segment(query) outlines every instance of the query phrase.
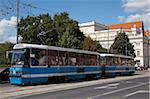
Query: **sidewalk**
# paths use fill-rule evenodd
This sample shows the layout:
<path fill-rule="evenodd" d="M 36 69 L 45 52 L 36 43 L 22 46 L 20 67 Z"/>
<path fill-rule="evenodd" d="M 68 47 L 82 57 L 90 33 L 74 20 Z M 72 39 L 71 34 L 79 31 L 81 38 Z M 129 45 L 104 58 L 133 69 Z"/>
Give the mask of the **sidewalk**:
<path fill-rule="evenodd" d="M 149 75 L 149 71 L 143 72 L 137 71 L 136 73 L 138 74 L 140 72 L 141 74 L 142 75 L 126 76 L 121 76 L 113 78 L 103 79 L 96 80 L 90 81 L 79 82 L 73 83 L 69 83 L 53 84 L 45 85 L 29 86 L 22 87 L 20 86 L 15 86 L 13 85 L 8 88 L 0 88 L 0 99 L 10 99 L 18 97 L 29 96 L 29 95 L 38 94 L 49 92 L 59 91 L 64 90 L 76 88 L 82 87 L 89 86 L 97 84 L 100 84 L 114 82 L 124 80 L 134 79 L 135 78 L 144 77 Z"/>

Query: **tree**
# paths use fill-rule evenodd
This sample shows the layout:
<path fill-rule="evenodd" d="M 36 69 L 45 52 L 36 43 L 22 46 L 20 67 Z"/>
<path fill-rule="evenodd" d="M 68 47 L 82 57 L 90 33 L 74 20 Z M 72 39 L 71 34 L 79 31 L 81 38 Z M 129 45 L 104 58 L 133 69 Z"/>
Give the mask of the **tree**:
<path fill-rule="evenodd" d="M 19 27 L 19 34 L 22 38 L 21 42 L 25 43 L 42 44 L 56 46 L 64 47 L 68 48 L 72 48 L 83 49 L 92 51 L 105 52 L 105 50 L 97 41 L 93 41 L 92 39 L 88 37 L 86 38 L 82 32 L 80 30 L 77 21 L 70 18 L 69 19 L 69 14 L 65 12 L 61 13 L 58 13 L 53 16 L 48 15 L 50 14 L 45 14 L 37 16 L 28 16 L 25 18 L 21 18 L 21 19 L 18 25 Z"/>
<path fill-rule="evenodd" d="M 112 53 L 126 55 L 135 57 L 134 48 L 134 46 L 129 42 L 129 38 L 128 37 L 125 33 L 126 32 L 119 32 L 115 39 L 114 43 L 111 45 L 110 49 L 110 53 Z"/>
<path fill-rule="evenodd" d="M 18 32 L 19 30 L 19 36 L 23 37 L 22 38 L 21 42 L 26 43 L 33 43 L 37 44 L 42 43 L 40 42 L 45 43 L 46 43 L 46 41 L 42 42 L 41 40 L 41 39 L 39 36 L 38 38 L 39 33 L 43 32 L 41 31 L 46 31 L 53 28 L 53 21 L 51 17 L 50 18 L 49 14 L 42 14 L 44 15 L 34 16 L 28 16 L 25 18 L 21 18 L 21 19 L 18 25 L 19 27 Z M 51 35 L 53 33 L 52 31 Z M 44 38 L 42 38 L 42 39 L 46 39 Z M 53 34 L 52 36 L 54 36 Z M 55 38 L 54 40 L 56 40 Z"/>
<path fill-rule="evenodd" d="M 94 41 L 89 37 L 89 36 L 85 38 L 83 44 L 83 50 L 93 51 L 97 51 L 97 43 Z"/>
<path fill-rule="evenodd" d="M 106 53 L 108 51 L 102 47 L 98 42 L 93 40 L 88 36 L 89 37 L 85 37 L 83 44 L 83 50 L 94 51 L 96 51 L 102 53 Z"/>
<path fill-rule="evenodd" d="M 59 33 L 58 38 L 58 46 L 64 47 L 75 48 L 81 48 L 82 46 L 81 44 L 84 39 L 84 35 L 79 29 L 78 22 L 74 20 L 69 18 L 68 13 L 64 12 L 65 13 L 56 14 L 54 17 L 54 22 L 56 29 L 57 33 Z"/>
<path fill-rule="evenodd" d="M 6 42 L 1 44 L 0 45 L 0 67 L 3 66 L 8 66 L 6 65 L 10 64 L 10 59 L 6 58 L 6 51 L 10 51 L 14 48 L 12 47 L 15 45 L 10 42 Z"/>
<path fill-rule="evenodd" d="M 107 53 L 107 49 L 102 47 L 100 43 L 99 45 L 99 42 L 96 42 L 97 52 L 102 53 Z"/>
<path fill-rule="evenodd" d="M 69 19 L 69 14 L 65 12 L 61 13 L 58 13 L 53 16 L 54 17 L 49 16 L 49 14 L 45 14 L 37 16 L 27 16 L 27 18 L 21 18 L 20 22 L 18 26 L 19 26 L 19 34 L 22 38 L 21 42 L 28 43 L 41 44 L 42 41 L 42 44 L 57 46 L 66 47 L 77 48 L 81 48 L 82 46 L 81 44 L 84 39 L 84 35 L 79 29 L 78 22 L 70 18 Z"/>

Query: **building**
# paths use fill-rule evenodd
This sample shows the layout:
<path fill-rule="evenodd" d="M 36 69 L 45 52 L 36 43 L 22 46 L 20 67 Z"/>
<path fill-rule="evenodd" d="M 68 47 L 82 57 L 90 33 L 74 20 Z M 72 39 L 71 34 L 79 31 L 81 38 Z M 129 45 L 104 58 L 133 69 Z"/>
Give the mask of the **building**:
<path fill-rule="evenodd" d="M 148 43 L 149 41 L 144 37 L 146 36 L 144 30 L 143 23 L 142 21 L 136 22 L 132 22 L 119 24 L 103 25 L 99 23 L 92 21 L 93 22 L 88 22 L 79 24 L 80 28 L 80 29 L 86 36 L 90 36 L 92 39 L 96 40 L 105 48 L 109 49 L 112 44 L 113 43 L 115 38 L 118 33 L 118 32 L 123 31 L 128 35 L 130 42 L 131 43 L 134 45 L 135 53 L 136 55 L 135 60 L 138 65 L 145 66 L 150 66 L 150 61 L 149 63 L 150 57 L 150 53 L 149 48 L 150 50 Z"/>
<path fill-rule="evenodd" d="M 150 67 L 150 30 L 147 30 L 145 31 L 144 36 L 145 36 L 145 41 L 144 44 L 146 44 L 144 45 L 145 46 L 144 49 L 145 51 L 144 51 L 145 53 L 144 53 L 145 54 L 145 58 L 147 58 L 145 59 L 145 62 L 147 62 L 147 64 L 149 64 L 149 67 Z M 148 61 L 147 61 L 148 60 Z"/>

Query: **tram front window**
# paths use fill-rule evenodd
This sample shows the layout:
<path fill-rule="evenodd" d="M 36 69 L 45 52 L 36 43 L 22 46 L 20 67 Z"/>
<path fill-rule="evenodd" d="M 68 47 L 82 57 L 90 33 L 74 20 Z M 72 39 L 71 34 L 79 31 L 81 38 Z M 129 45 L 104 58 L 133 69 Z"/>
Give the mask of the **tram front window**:
<path fill-rule="evenodd" d="M 14 51 L 13 49 L 12 61 L 12 65 L 15 66 L 29 66 L 29 51 L 26 49 L 15 49 Z"/>

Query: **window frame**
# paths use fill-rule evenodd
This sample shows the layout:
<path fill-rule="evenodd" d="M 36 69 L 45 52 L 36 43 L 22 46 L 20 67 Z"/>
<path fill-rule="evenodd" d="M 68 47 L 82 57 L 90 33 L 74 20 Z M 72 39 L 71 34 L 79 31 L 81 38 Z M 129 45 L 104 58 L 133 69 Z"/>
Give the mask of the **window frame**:
<path fill-rule="evenodd" d="M 47 68 L 48 66 L 48 58 L 47 49 L 41 49 L 35 48 L 30 48 L 30 67 L 33 68 L 40 68 L 38 67 L 43 68 Z M 31 59 L 32 60 L 31 58 L 33 57 L 31 57 L 32 53 L 32 51 L 33 49 L 44 50 L 45 50 L 46 62 L 45 60 L 46 64 L 46 65 L 33 66 L 32 63 Z M 39 60 L 38 59 L 38 61 L 39 61 Z"/>

